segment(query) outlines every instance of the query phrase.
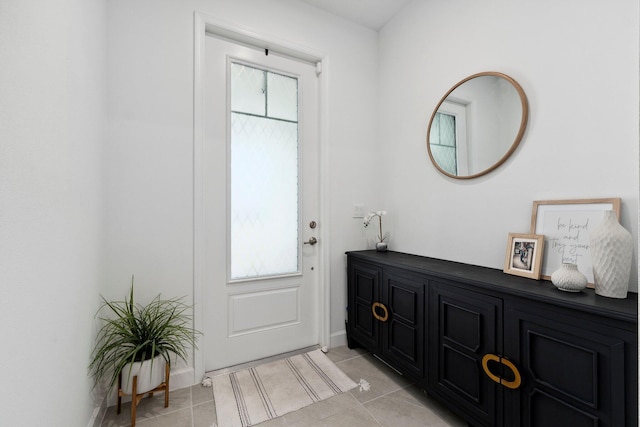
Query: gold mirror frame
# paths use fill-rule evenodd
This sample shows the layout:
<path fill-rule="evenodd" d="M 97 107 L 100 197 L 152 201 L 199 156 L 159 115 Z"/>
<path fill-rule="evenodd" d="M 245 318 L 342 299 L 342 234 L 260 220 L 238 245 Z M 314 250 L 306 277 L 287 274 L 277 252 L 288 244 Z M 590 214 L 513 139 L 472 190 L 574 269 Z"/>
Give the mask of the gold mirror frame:
<path fill-rule="evenodd" d="M 472 75 L 455 84 L 441 99 L 432 113 L 427 130 L 427 150 L 431 161 L 438 171 L 449 177 L 457 179 L 472 179 L 487 174 L 495 169 L 505 162 L 516 149 L 520 143 L 524 134 L 528 120 L 528 103 L 526 95 L 521 86 L 511 77 L 502 73 L 490 71 L 488 72 L 483 72 Z M 436 161 L 432 153 L 430 145 L 430 139 L 431 127 L 434 119 L 440 108 L 452 92 L 465 83 L 475 78 L 489 76 L 502 78 L 509 82 L 515 89 L 520 98 L 522 112 L 522 116 L 519 129 L 514 141 L 505 154 L 489 167 L 476 173 L 461 176 L 452 174 L 444 170 Z"/>

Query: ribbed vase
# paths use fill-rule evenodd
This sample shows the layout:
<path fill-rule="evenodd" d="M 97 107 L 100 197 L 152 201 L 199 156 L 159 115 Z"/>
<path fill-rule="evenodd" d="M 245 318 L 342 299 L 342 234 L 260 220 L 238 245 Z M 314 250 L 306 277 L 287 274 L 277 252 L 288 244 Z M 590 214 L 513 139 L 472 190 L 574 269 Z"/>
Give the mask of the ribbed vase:
<path fill-rule="evenodd" d="M 570 292 L 579 292 L 587 286 L 588 281 L 585 275 L 578 270 L 576 264 L 563 263 L 560 268 L 551 274 L 551 282 L 560 290 Z"/>
<path fill-rule="evenodd" d="M 602 223 L 590 233 L 590 245 L 595 287 L 596 294 L 612 298 L 627 298 L 632 262 L 633 240 L 631 233 L 621 226 L 614 211 L 605 211 Z"/>

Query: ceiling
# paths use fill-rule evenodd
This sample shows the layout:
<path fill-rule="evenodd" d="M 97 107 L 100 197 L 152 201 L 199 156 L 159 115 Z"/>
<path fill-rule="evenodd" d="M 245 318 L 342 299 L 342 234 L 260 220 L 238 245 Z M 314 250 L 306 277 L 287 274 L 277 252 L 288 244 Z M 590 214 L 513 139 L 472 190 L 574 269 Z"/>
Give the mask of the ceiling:
<path fill-rule="evenodd" d="M 367 27 L 376 31 L 383 27 L 399 10 L 413 0 L 299 0 L 333 14 L 339 16 Z"/>

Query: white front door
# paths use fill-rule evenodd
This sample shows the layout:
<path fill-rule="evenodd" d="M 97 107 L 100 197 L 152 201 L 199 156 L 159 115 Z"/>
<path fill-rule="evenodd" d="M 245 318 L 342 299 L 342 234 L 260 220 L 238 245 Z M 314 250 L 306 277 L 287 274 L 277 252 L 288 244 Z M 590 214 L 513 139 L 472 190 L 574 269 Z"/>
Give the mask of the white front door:
<path fill-rule="evenodd" d="M 204 337 L 205 371 L 217 369 L 317 344 L 319 339 L 318 245 L 319 186 L 318 149 L 318 86 L 315 65 L 266 52 L 260 49 L 243 46 L 209 35 L 205 39 L 205 134 L 203 152 L 205 255 L 204 269 L 205 291 Z"/>

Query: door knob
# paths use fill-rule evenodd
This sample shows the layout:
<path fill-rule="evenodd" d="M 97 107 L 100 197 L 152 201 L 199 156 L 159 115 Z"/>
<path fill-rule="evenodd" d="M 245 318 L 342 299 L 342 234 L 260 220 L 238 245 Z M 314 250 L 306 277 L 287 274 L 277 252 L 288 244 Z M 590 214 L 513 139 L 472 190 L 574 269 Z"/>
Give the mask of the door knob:
<path fill-rule="evenodd" d="M 318 241 L 315 237 L 310 237 L 309 241 L 303 242 L 305 244 L 314 245 L 319 242 Z"/>

